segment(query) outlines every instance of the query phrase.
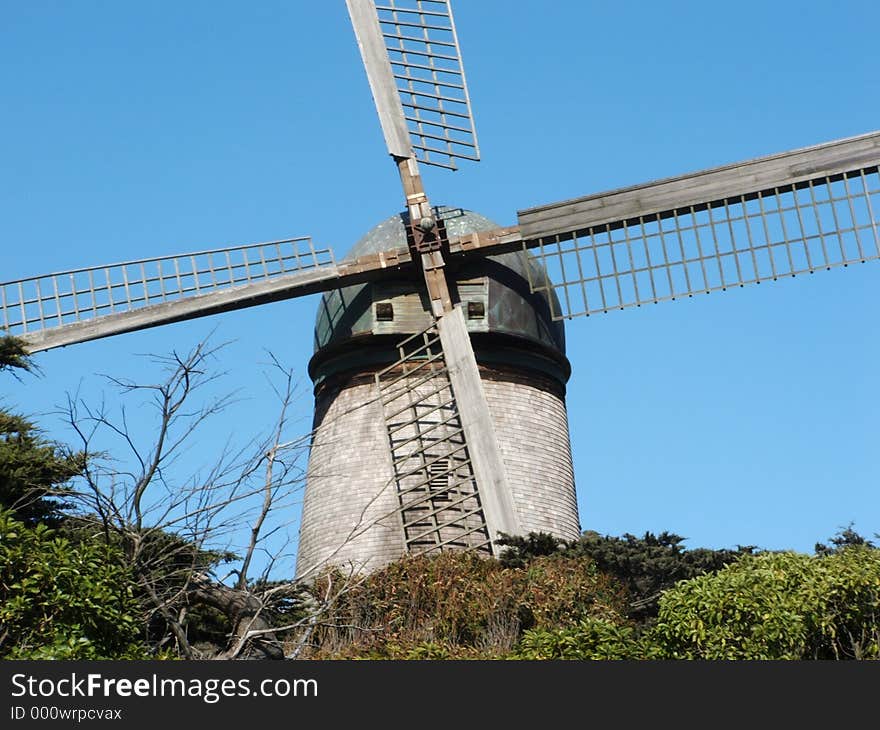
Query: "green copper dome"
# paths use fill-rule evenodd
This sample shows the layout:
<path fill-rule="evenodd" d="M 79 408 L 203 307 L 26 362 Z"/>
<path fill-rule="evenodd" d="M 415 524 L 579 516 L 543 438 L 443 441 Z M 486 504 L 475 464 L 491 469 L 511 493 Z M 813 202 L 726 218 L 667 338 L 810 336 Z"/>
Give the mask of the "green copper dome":
<path fill-rule="evenodd" d="M 492 354 L 508 361 L 514 352 L 530 352 L 542 359 L 557 363 L 550 368 L 563 383 L 569 375 L 563 323 L 552 321 L 550 305 L 545 292 L 531 293 L 529 285 L 529 274 L 535 282 L 544 278 L 543 268 L 523 251 L 489 257 L 475 258 L 457 267 L 454 261 L 447 262 L 447 271 L 456 284 L 479 360 L 493 360 Z M 321 297 L 315 325 L 315 353 L 309 369 L 316 383 L 334 371 L 395 360 L 379 352 L 393 353 L 393 344 L 427 327 L 431 321 L 422 279 L 410 276 L 357 285 L 326 293 Z M 368 254 L 406 246 L 405 213 L 393 216 L 378 225 L 357 242 L 345 258 L 351 259 Z M 458 208 L 438 207 L 436 213 L 443 220 L 449 238 L 501 227 L 482 215 Z M 556 301 L 554 311 L 561 311 Z"/>

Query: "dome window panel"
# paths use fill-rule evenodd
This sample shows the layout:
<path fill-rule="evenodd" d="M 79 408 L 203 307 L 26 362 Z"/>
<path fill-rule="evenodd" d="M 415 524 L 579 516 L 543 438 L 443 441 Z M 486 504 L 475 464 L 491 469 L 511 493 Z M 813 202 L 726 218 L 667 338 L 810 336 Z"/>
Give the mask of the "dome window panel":
<path fill-rule="evenodd" d="M 485 310 L 486 312 L 485 302 L 481 300 L 472 300 L 467 302 L 467 316 L 469 320 L 480 320 L 485 318 Z"/>
<path fill-rule="evenodd" d="M 394 309 L 392 301 L 381 301 L 375 303 L 375 317 L 377 322 L 390 322 L 394 320 Z"/>

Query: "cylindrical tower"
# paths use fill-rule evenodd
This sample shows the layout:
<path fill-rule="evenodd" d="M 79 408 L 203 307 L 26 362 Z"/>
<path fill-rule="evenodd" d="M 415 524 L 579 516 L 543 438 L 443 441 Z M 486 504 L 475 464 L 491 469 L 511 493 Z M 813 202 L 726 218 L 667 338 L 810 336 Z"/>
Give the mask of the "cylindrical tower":
<path fill-rule="evenodd" d="M 430 326 L 430 310 L 421 280 L 389 280 L 348 287 L 322 296 L 315 329 L 315 353 L 308 366 L 315 390 L 314 427 L 300 529 L 297 574 L 304 577 L 327 563 L 353 565 L 356 569 L 375 569 L 406 554 L 403 525 L 383 412 L 377 397 L 376 374 L 397 360 L 399 341 Z M 545 294 L 530 293 L 527 266 L 533 279 L 543 275 L 534 260 L 520 252 L 469 261 L 457 269 L 447 264 L 464 311 L 519 522 L 524 531 L 544 531 L 571 540 L 580 535 L 565 400 L 565 385 L 570 374 L 562 322 L 553 322 Z M 354 246 L 348 258 L 406 246 L 404 219 L 399 214 L 378 225 Z M 499 227 L 481 215 L 459 209 L 437 209 L 450 237 Z"/>

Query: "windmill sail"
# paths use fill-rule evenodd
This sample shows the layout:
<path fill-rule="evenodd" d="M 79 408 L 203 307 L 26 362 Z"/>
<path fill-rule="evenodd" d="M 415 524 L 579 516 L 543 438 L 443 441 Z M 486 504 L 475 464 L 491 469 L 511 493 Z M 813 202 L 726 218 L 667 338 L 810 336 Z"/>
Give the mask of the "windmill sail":
<path fill-rule="evenodd" d="M 592 314 L 761 282 L 880 258 L 880 131 L 870 134 L 651 183 L 522 211 L 518 213 L 522 241 L 544 266 L 545 278 L 530 283 L 534 291 L 557 289 L 562 310 L 552 312 L 556 319 Z"/>
<path fill-rule="evenodd" d="M 451 6 L 447 0 L 391 0 L 378 4 L 369 0 L 346 0 L 378 112 L 389 153 L 396 158 L 414 158 L 427 164 L 456 169 L 456 159 L 479 160 L 479 151 L 465 76 Z"/>
<path fill-rule="evenodd" d="M 407 552 L 415 554 L 454 548 L 469 548 L 495 553 L 493 542 L 501 534 L 520 534 L 521 530 L 511 494 L 461 308 L 457 307 L 422 332 L 413 335 L 399 344 L 399 360 L 374 375 L 384 415 Z"/>
<path fill-rule="evenodd" d="M 419 398 L 411 377 L 400 379 L 401 394 L 395 377 L 390 393 L 382 388 L 391 371 L 377 375 L 377 386 L 384 409 L 407 550 L 418 552 L 462 544 L 492 551 L 499 532 L 519 534 L 519 526 L 473 349 L 460 306 L 455 306 L 445 268 L 444 239 L 422 183 L 417 162 L 455 169 L 457 159 L 480 159 L 451 7 L 447 0 L 387 0 L 383 5 L 367 0 L 346 0 L 389 151 L 399 168 L 409 217 L 410 249 L 420 264 L 437 331 L 419 357 L 437 365 L 430 377 L 429 399 L 447 399 L 443 406 L 457 425 L 451 432 L 455 440 L 425 441 L 420 434 L 437 430 L 438 424 L 420 419 L 421 403 L 400 405 L 401 399 Z M 439 477 L 431 472 L 445 463 L 443 478 L 454 477 L 454 509 L 431 496 L 431 486 Z M 409 357 L 403 357 L 391 368 L 409 371 Z M 456 444 L 455 457 L 442 451 Z M 454 462 L 462 454 L 467 454 L 466 464 Z M 449 430 L 451 421 L 443 421 L 442 430 Z M 407 434 L 400 445 L 397 433 Z M 395 420 L 405 414 L 402 424 Z"/>
<path fill-rule="evenodd" d="M 387 270 L 395 271 L 412 261 L 407 249 L 389 251 L 336 264 L 331 250 L 314 246 L 310 238 L 296 238 L 83 268 L 0 283 L 0 331 L 23 338 L 32 352 L 252 306 L 332 289 L 365 280 Z"/>

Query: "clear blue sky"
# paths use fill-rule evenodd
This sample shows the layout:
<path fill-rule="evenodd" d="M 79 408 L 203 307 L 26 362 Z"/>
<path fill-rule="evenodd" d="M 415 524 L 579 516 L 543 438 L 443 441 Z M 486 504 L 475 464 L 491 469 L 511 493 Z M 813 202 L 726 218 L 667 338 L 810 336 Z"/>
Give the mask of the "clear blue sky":
<path fill-rule="evenodd" d="M 344 2 L 0 2 L 0 279 L 217 246 L 308 235 L 342 255 L 364 232 L 400 208 L 399 182 L 385 151 Z M 567 323 L 572 366 L 568 403 L 582 528 L 612 534 L 670 530 L 686 536 L 690 547 L 747 544 L 807 551 L 850 521 L 864 534 L 880 531 L 877 297 L 880 265 L 867 265 Z M 456 17 L 484 160 L 457 172 L 424 170 L 431 199 L 476 210 L 502 224 L 513 224 L 518 209 L 880 129 L 880 76 L 877 46 L 880 5 L 873 0 L 622 3 L 557 2 L 542 4 L 485 0 L 456 3 Z M 234 340 L 224 360 L 229 387 L 243 387 L 250 398 L 213 427 L 191 458 L 208 455 L 231 434 L 243 437 L 272 419 L 271 399 L 258 376 L 266 347 L 306 379 L 315 297 L 48 352 L 37 357 L 44 375 L 20 385 L 6 378 L 4 402 L 34 413 L 48 412 L 77 386 L 93 398 L 100 385 L 94 373 L 148 373 L 134 354 L 186 349 L 216 328 L 217 340 Z M 301 433 L 310 427 L 311 396 L 307 387 L 299 403 Z M 57 417 L 41 420 L 51 436 L 66 438 Z"/>

